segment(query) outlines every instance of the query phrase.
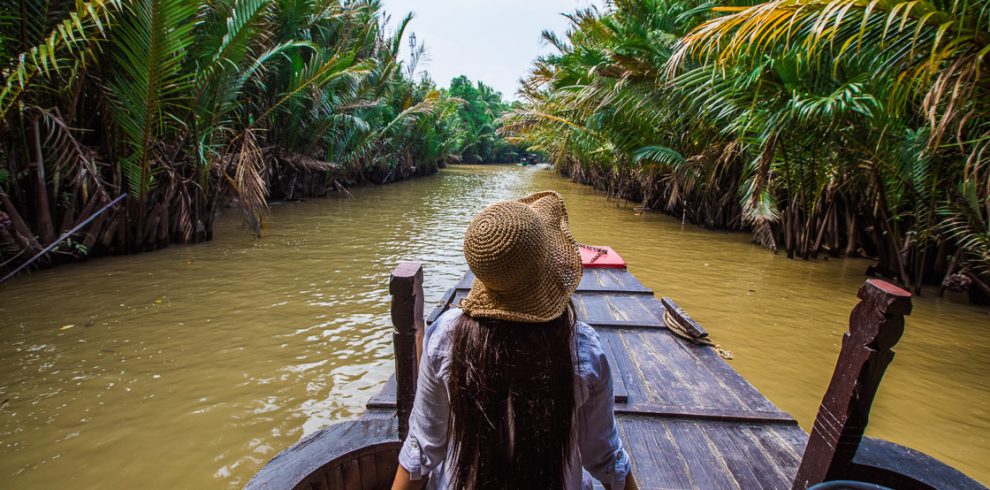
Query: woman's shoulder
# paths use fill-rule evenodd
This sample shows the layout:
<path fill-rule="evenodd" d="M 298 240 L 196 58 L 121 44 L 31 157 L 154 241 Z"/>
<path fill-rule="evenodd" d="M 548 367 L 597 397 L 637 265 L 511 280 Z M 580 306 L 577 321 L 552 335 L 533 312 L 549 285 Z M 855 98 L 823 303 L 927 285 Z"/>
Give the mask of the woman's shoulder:
<path fill-rule="evenodd" d="M 583 378 L 593 380 L 601 377 L 602 373 L 609 369 L 601 338 L 593 327 L 582 321 L 577 321 L 575 328 L 575 346 L 578 374 Z M 455 307 L 448 310 L 442 314 L 429 326 L 425 328 L 423 347 L 427 356 L 439 365 L 446 364 L 444 361 L 450 358 L 452 346 L 452 334 L 458 318 L 463 314 L 460 309 Z"/>
<path fill-rule="evenodd" d="M 588 324 L 582 321 L 576 321 L 575 334 L 579 352 L 585 351 L 595 353 L 603 351 L 601 338 L 595 329 Z"/>
<path fill-rule="evenodd" d="M 582 377 L 595 378 L 600 377 L 602 372 L 608 368 L 607 361 L 601 339 L 593 327 L 582 321 L 578 321 L 575 328 L 576 346 L 579 373 Z"/>
<path fill-rule="evenodd" d="M 462 314 L 460 308 L 452 307 L 439 316 L 432 324 L 425 329 L 424 336 L 423 347 L 428 356 L 433 357 L 449 357 L 451 345 L 451 334 L 456 321 Z"/>

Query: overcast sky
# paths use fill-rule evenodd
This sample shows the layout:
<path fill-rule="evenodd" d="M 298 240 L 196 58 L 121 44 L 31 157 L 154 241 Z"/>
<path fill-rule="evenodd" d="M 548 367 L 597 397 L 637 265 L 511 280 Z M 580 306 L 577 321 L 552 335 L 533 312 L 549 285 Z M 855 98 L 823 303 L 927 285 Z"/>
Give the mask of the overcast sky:
<path fill-rule="evenodd" d="M 541 41 L 540 34 L 546 28 L 563 34 L 568 21 L 560 14 L 597 3 L 592 0 L 384 0 L 385 9 L 392 17 L 393 25 L 410 11 L 415 14 L 406 34 L 415 32 L 418 42 L 426 44 L 428 60 L 420 64 L 420 71 L 425 69 L 440 86 L 447 86 L 453 77 L 464 74 L 474 81 L 480 80 L 502 92 L 505 99 L 515 99 L 519 79 L 527 73 L 532 61 L 540 54 L 552 50 Z M 408 55 L 407 43 L 403 42 L 403 58 Z"/>

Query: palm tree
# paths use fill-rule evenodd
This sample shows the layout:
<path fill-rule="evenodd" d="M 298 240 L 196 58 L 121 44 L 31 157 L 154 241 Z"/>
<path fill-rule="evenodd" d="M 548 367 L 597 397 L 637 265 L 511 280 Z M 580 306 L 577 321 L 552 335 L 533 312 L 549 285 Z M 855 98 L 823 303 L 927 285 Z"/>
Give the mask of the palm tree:
<path fill-rule="evenodd" d="M 563 172 L 581 180 L 706 226 L 751 229 L 756 242 L 794 257 L 810 258 L 821 254 L 878 256 L 878 271 L 918 290 L 923 281 L 939 283 L 955 264 L 986 271 L 990 181 L 984 155 L 987 140 L 985 84 L 977 67 L 986 51 L 985 6 L 968 3 L 774 1 L 756 5 L 720 6 L 694 1 L 621 0 L 603 10 L 585 9 L 569 15 L 571 25 L 563 38 L 548 32 L 543 36 L 558 52 L 538 59 L 520 91 L 526 105 L 504 117 L 504 132 L 514 140 L 546 152 Z M 949 260 L 957 246 L 966 260 Z"/>
<path fill-rule="evenodd" d="M 339 187 L 341 181 L 388 176 L 393 179 L 433 171 L 445 152 L 429 140 L 447 141 L 451 128 L 435 119 L 443 105 L 428 79 L 417 85 L 409 80 L 398 56 L 398 46 L 410 18 L 405 18 L 394 33 L 382 32 L 385 18 L 379 1 L 219 0 L 207 3 L 188 0 L 17 0 L 4 3 L 0 34 L 4 80 L 0 94 L 0 203 L 0 258 L 9 265 L 24 261 L 121 193 L 128 193 L 128 203 L 95 219 L 72 248 L 59 247 L 62 257 L 145 250 L 177 242 L 193 242 L 211 238 L 213 220 L 218 207 L 236 198 L 251 228 L 258 232 L 271 192 L 321 194 Z M 417 148 L 431 145 L 435 160 L 424 162 L 414 171 L 411 159 Z"/>

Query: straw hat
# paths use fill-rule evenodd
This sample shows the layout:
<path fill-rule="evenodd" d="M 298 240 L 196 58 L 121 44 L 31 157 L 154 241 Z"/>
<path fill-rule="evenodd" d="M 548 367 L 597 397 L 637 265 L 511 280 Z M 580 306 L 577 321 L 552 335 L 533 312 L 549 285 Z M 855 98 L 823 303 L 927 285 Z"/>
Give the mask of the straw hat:
<path fill-rule="evenodd" d="M 468 295 L 460 304 L 461 309 L 470 316 L 520 322 L 547 322 L 560 316 L 565 310 L 580 281 L 582 273 L 582 264 L 577 245 L 568 227 L 567 213 L 560 195 L 552 191 L 543 191 L 515 201 L 504 201 L 488 206 L 473 219 L 466 231 L 464 241 L 464 255 L 476 278 Z"/>

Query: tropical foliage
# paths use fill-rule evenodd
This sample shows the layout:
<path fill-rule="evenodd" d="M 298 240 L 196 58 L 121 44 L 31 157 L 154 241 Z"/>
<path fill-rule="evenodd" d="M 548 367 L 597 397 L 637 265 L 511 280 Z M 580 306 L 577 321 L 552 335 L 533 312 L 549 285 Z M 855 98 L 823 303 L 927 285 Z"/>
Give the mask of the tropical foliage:
<path fill-rule="evenodd" d="M 424 48 L 413 43 L 411 59 L 399 60 L 398 51 L 409 16 L 395 23 L 396 32 L 385 32 L 388 21 L 378 0 L 72 0 L 0 0 L 0 205 L 0 262 L 9 267 L 30 258 L 68 229 L 85 222 L 118 195 L 129 194 L 124 204 L 99 215 L 73 240 L 60 245 L 53 261 L 91 253 L 125 253 L 209 239 L 218 209 L 237 201 L 252 229 L 259 232 L 269 198 L 322 195 L 357 181 L 384 182 L 432 172 L 470 140 L 454 119 L 461 102 L 440 92 L 428 78 L 413 78 Z"/>
<path fill-rule="evenodd" d="M 510 109 L 510 104 L 502 100 L 502 94 L 480 81 L 475 86 L 466 76 L 460 76 L 451 81 L 449 90 L 444 93 L 462 102 L 459 107 L 452 122 L 461 130 L 457 135 L 456 153 L 464 163 L 479 163 L 483 162 L 502 163 L 518 161 L 522 150 L 505 141 L 498 133 L 500 117 Z"/>
<path fill-rule="evenodd" d="M 543 36 L 557 51 L 536 61 L 522 88 L 525 106 L 506 116 L 504 132 L 549 154 L 562 172 L 704 226 L 752 230 L 755 241 L 773 250 L 784 249 L 788 256 L 810 258 L 822 254 L 878 257 L 877 271 L 919 292 L 924 282 L 986 289 L 990 268 L 990 85 L 981 65 L 990 49 L 990 2 L 947 0 L 774 0 L 765 2 L 689 0 L 616 0 L 603 10 L 582 10 L 569 15 L 571 26 L 563 38 L 549 31 Z"/>

